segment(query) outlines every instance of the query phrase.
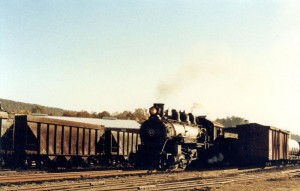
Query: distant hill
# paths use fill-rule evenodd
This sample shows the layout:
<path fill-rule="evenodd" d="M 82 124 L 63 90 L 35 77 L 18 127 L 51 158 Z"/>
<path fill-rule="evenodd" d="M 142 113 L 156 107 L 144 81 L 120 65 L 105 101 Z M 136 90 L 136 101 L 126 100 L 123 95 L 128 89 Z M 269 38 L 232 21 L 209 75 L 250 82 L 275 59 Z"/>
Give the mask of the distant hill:
<path fill-rule="evenodd" d="M 12 113 L 26 114 L 33 113 L 44 113 L 44 114 L 60 116 L 63 115 L 64 112 L 68 112 L 68 111 L 63 109 L 51 107 L 48 107 L 36 104 L 27 103 L 14 101 L 0 98 L 2 108 L 6 110 L 7 112 Z"/>
<path fill-rule="evenodd" d="M 82 117 L 87 118 L 99 118 L 112 117 L 118 119 L 135 120 L 139 122 L 143 122 L 145 120 L 149 117 L 148 113 L 146 112 L 144 108 L 139 108 L 134 110 L 136 111 L 133 112 L 129 111 L 125 111 L 120 113 L 116 112 L 117 113 L 111 114 L 107 111 L 103 111 L 98 113 L 94 112 L 90 113 L 86 111 L 83 110 L 79 111 L 73 111 L 61 109 L 60 108 L 48 107 L 36 104 L 27 103 L 14 101 L 0 98 L 2 108 L 13 116 L 13 114 L 30 114 L 34 113 L 39 114 L 44 114 L 56 116 Z"/>

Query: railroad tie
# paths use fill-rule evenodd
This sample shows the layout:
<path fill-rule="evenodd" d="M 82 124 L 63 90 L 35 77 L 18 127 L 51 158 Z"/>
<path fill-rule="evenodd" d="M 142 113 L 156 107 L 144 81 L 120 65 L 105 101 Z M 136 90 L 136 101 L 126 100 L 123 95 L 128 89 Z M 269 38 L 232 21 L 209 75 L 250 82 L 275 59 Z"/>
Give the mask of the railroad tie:
<path fill-rule="evenodd" d="M 146 185 L 144 186 L 140 186 L 139 185 L 138 190 L 147 190 L 156 189 L 156 185 Z"/>
<path fill-rule="evenodd" d="M 81 180 L 82 179 L 86 179 L 91 177 L 91 175 L 89 174 L 83 174 L 85 175 L 80 175 Z"/>
<path fill-rule="evenodd" d="M 90 186 L 94 186 L 103 185 L 105 184 L 105 181 L 99 181 L 97 182 L 90 182 Z"/>

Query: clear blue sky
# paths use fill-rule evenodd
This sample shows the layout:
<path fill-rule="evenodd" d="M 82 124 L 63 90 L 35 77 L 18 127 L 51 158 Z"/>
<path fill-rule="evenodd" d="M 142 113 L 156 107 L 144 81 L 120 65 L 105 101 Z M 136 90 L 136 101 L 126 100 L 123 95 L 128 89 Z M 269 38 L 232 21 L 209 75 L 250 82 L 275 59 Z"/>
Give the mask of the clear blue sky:
<path fill-rule="evenodd" d="M 58 0 L 35 0 L 0 0 L 0 98 L 39 104 L 73 110 L 83 110 L 99 112 L 105 110 L 112 112 L 142 108 L 149 108 L 153 102 L 164 102 L 169 108 L 192 110 L 198 114 L 205 114 L 212 119 L 235 115 L 260 123 L 290 130 L 300 134 L 300 128 L 296 127 L 300 105 L 299 71 L 300 51 L 300 5 L 299 1 L 157 1 L 142 1 Z"/>

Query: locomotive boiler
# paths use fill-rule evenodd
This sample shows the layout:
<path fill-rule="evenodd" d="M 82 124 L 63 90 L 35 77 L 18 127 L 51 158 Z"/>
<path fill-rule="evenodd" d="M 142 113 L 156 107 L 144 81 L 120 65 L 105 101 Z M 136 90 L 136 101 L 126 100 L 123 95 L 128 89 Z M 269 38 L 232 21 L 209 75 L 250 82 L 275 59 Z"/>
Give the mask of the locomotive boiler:
<path fill-rule="evenodd" d="M 184 112 L 177 112 L 176 110 L 172 110 L 170 115 L 168 110 L 164 111 L 164 104 L 154 104 L 154 106 L 149 109 L 150 117 L 141 125 L 140 132 L 141 144 L 139 147 L 137 154 L 137 158 L 135 162 L 136 166 L 156 169 L 183 168 L 192 163 L 191 162 L 201 158 L 199 155 L 205 155 L 206 151 L 215 145 L 214 142 L 221 133 L 221 125 L 219 126 L 201 116 L 195 117 L 192 113 L 187 114 Z M 221 160 L 222 156 L 216 155 L 217 160 Z"/>

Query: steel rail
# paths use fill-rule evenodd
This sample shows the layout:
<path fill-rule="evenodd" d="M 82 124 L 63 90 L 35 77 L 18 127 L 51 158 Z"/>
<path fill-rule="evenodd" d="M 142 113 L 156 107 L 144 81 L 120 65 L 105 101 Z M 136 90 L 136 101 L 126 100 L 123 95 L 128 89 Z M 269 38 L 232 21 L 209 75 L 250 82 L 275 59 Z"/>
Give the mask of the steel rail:
<path fill-rule="evenodd" d="M 199 173 L 194 172 L 188 173 L 190 172 L 174 173 L 155 174 L 144 176 L 139 176 L 135 175 L 131 177 L 123 177 L 116 179 L 101 180 L 92 182 L 77 183 L 58 185 L 41 186 L 33 188 L 29 188 L 13 189 L 16 190 L 33 190 L 37 191 L 54 190 L 92 190 L 135 190 L 153 190 L 151 189 L 160 190 L 187 190 L 197 188 L 201 188 L 210 186 L 214 186 L 236 182 L 242 182 L 251 180 L 262 179 L 268 179 L 267 174 L 272 174 L 272 178 L 279 178 L 283 177 L 287 175 L 300 175 L 300 169 L 294 170 L 288 170 L 277 172 L 257 172 L 261 174 L 253 174 L 256 172 L 243 171 L 237 175 L 233 170 L 232 173 L 226 176 L 222 177 L 209 177 L 205 178 L 199 176 Z M 230 173 L 228 170 L 227 173 Z"/>

